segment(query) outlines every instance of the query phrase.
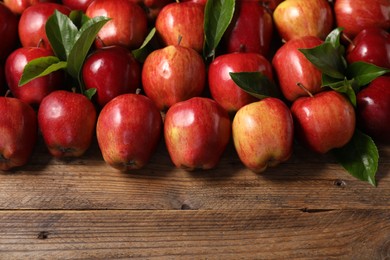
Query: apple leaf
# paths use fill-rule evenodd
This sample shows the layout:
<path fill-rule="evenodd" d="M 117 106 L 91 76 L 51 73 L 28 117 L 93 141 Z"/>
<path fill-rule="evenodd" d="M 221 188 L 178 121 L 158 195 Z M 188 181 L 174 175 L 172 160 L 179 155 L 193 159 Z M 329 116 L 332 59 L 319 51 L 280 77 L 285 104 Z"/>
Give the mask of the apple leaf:
<path fill-rule="evenodd" d="M 348 78 L 352 78 L 356 81 L 357 85 L 357 92 L 359 88 L 368 84 L 373 80 L 378 77 L 390 72 L 390 70 L 385 68 L 379 67 L 373 64 L 365 62 L 360 61 L 352 63 L 348 67 L 346 73 Z"/>
<path fill-rule="evenodd" d="M 66 69 L 67 65 L 67 61 L 61 61 L 58 57 L 54 56 L 48 56 L 44 57 L 41 57 L 33 60 L 27 63 L 23 71 L 22 76 L 19 82 L 19 86 L 21 86 L 27 83 L 36 78 L 45 76 L 55 71 L 62 69 Z"/>
<path fill-rule="evenodd" d="M 215 51 L 218 45 L 230 23 L 233 17 L 234 12 L 235 8 L 235 0 L 208 0 L 205 7 L 204 21 L 204 25 L 205 41 L 203 50 L 205 58 L 215 57 Z"/>
<path fill-rule="evenodd" d="M 341 165 L 353 176 L 361 180 L 369 183 L 374 186 L 376 186 L 375 176 L 378 168 L 379 155 L 378 150 L 373 140 L 367 135 L 363 133 L 356 129 L 355 132 L 350 142 L 341 148 L 334 149 L 333 153 Z"/>
<path fill-rule="evenodd" d="M 85 90 L 83 94 L 89 99 L 91 100 L 94 95 L 96 94 L 97 90 L 96 88 L 91 88 L 86 90 Z"/>
<path fill-rule="evenodd" d="M 69 15 L 69 17 L 73 23 L 77 28 L 81 28 L 83 24 L 87 22 L 87 21 L 91 19 L 86 15 L 85 14 L 83 11 L 79 10 L 72 10 Z"/>
<path fill-rule="evenodd" d="M 149 51 L 147 47 L 149 42 L 152 40 L 156 32 L 156 28 L 154 27 L 153 27 L 145 39 L 143 43 L 139 48 L 132 51 L 133 56 L 138 60 L 138 61 L 143 62 L 145 61 L 146 57 L 149 53 Z"/>
<path fill-rule="evenodd" d="M 49 17 L 47 21 L 45 26 L 46 34 L 54 52 L 56 56 L 62 60 L 66 60 L 75 42 L 75 36 L 77 35 L 78 31 L 77 27 L 73 23 L 68 16 L 63 14 L 57 10 L 55 10 L 54 14 Z"/>
<path fill-rule="evenodd" d="M 268 97 L 279 97 L 280 95 L 279 89 L 277 87 L 269 78 L 260 72 L 235 72 L 237 73 L 230 72 L 229 74 L 234 82 L 242 89 L 246 92 L 257 98 L 262 99 Z"/>
<path fill-rule="evenodd" d="M 322 73 L 334 78 L 342 80 L 346 76 L 344 76 L 346 65 L 342 57 L 339 53 L 339 50 L 335 48 L 331 42 L 325 42 L 320 45 L 313 48 L 299 49 L 312 64 L 319 69 Z"/>
<path fill-rule="evenodd" d="M 356 98 L 355 81 L 354 79 L 350 80 L 349 81 L 346 77 L 342 80 L 335 79 L 324 74 L 322 76 L 322 87 L 328 87 L 338 92 L 343 93 L 347 95 L 351 103 L 356 107 Z"/>
<path fill-rule="evenodd" d="M 341 35 L 343 28 L 339 27 L 337 27 L 328 34 L 325 40 L 325 42 L 327 42 L 331 43 L 333 47 L 337 50 L 338 50 L 339 54 L 342 58 L 342 62 L 344 63 L 344 67 L 347 67 L 347 63 L 344 57 L 345 49 L 345 47 L 340 43 Z"/>
<path fill-rule="evenodd" d="M 82 82 L 80 78 L 80 72 L 85 59 L 92 45 L 95 40 L 97 34 L 100 30 L 110 19 L 110 18 L 99 16 L 93 18 L 89 20 L 84 24 L 82 26 L 75 37 L 76 40 L 72 48 L 68 57 L 68 62 L 67 71 L 71 76 L 79 81 L 80 87 L 82 87 Z"/>

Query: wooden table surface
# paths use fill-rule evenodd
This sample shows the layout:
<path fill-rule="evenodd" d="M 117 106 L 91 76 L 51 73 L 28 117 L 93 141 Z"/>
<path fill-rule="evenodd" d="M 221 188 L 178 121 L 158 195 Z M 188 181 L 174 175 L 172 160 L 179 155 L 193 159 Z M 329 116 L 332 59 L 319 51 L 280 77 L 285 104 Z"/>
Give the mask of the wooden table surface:
<path fill-rule="evenodd" d="M 87 153 L 81 158 L 70 160 L 53 159 L 48 153 L 41 139 L 28 165 L 12 172 L 0 174 L 0 259 L 96 259 L 139 258 L 243 259 L 390 259 L 390 146 L 379 145 L 380 164 L 377 176 L 378 186 L 374 187 L 352 177 L 337 164 L 331 155 L 315 155 L 296 144 L 291 160 L 260 174 L 256 174 L 244 168 L 234 151 L 232 144 L 226 150 L 216 170 L 187 172 L 173 167 L 163 142 L 160 146 L 145 169 L 129 173 L 122 173 L 106 165 L 95 141 Z"/>

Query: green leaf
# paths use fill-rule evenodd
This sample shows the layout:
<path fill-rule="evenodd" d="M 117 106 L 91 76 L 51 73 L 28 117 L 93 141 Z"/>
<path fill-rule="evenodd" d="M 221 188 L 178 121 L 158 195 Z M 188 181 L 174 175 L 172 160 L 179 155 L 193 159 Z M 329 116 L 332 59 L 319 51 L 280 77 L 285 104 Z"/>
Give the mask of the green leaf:
<path fill-rule="evenodd" d="M 89 99 L 91 100 L 94 95 L 96 94 L 97 90 L 96 88 L 91 88 L 86 90 L 85 90 L 83 94 Z"/>
<path fill-rule="evenodd" d="M 345 80 L 341 80 L 335 79 L 324 74 L 322 76 L 322 87 L 328 87 L 338 92 L 346 94 L 352 104 L 356 107 L 356 92 L 354 88 L 354 86 L 355 80 L 349 80 L 346 78 L 343 79 Z"/>
<path fill-rule="evenodd" d="M 149 51 L 147 47 L 149 42 L 152 40 L 156 32 L 156 28 L 154 27 L 153 27 L 145 39 L 143 43 L 139 48 L 132 51 L 133 56 L 139 61 L 141 62 L 145 61 L 146 58 L 149 53 Z"/>
<path fill-rule="evenodd" d="M 205 58 L 214 57 L 215 55 L 215 51 L 222 37 L 229 25 L 233 17 L 234 12 L 235 8 L 235 0 L 208 0 L 205 7 L 204 22 L 205 43 L 203 52 Z"/>
<path fill-rule="evenodd" d="M 54 14 L 49 17 L 47 21 L 45 26 L 46 34 L 54 52 L 57 57 L 65 62 L 75 42 L 75 40 L 78 30 L 69 17 L 56 10 L 55 10 Z"/>
<path fill-rule="evenodd" d="M 76 36 L 76 41 L 70 53 L 68 58 L 68 62 L 67 71 L 73 78 L 78 79 L 80 86 L 82 86 L 82 82 L 80 76 L 80 72 L 85 59 L 99 31 L 110 19 L 106 17 L 100 16 L 99 17 L 95 17 L 87 21 L 81 28 Z"/>
<path fill-rule="evenodd" d="M 229 74 L 234 82 L 242 89 L 246 92 L 257 98 L 262 99 L 268 97 L 279 97 L 280 95 L 279 89 L 277 87 L 269 78 L 260 72 L 239 72 L 235 73 L 231 72 Z"/>
<path fill-rule="evenodd" d="M 346 73 L 348 78 L 352 78 L 356 81 L 357 87 L 357 89 L 368 84 L 373 80 L 378 77 L 390 72 L 390 70 L 386 68 L 379 67 L 373 64 L 365 62 L 359 61 L 360 62 L 355 62 L 349 65 Z"/>
<path fill-rule="evenodd" d="M 21 86 L 27 83 L 36 78 L 45 76 L 55 71 L 62 69 L 66 69 L 67 65 L 67 61 L 60 61 L 59 57 L 51 56 L 45 56 L 47 57 L 43 57 L 32 60 L 26 64 L 26 65 L 22 74 L 22 76 L 19 82 L 19 86 Z"/>
<path fill-rule="evenodd" d="M 339 79 L 344 79 L 344 74 L 346 67 L 342 57 L 338 52 L 338 50 L 334 47 L 332 43 L 328 42 L 325 42 L 320 45 L 313 48 L 299 49 L 312 64 L 319 69 L 322 73 L 334 78 Z"/>
<path fill-rule="evenodd" d="M 373 140 L 367 135 L 363 133 L 356 129 L 355 132 L 350 142 L 342 148 L 334 149 L 333 153 L 341 165 L 353 176 L 360 180 L 365 181 L 369 183 L 374 186 L 376 186 L 375 176 L 378 168 L 378 164 L 379 156 L 378 150 Z"/>
<path fill-rule="evenodd" d="M 69 15 L 69 17 L 73 23 L 77 28 L 81 28 L 83 24 L 87 22 L 90 19 L 83 11 L 79 10 L 72 10 Z"/>

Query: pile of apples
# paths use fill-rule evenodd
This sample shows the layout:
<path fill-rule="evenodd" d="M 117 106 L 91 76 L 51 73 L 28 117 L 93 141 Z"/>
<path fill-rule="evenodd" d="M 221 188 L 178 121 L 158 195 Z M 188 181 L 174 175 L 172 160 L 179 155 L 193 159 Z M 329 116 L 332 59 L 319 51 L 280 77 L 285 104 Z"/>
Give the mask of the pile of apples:
<path fill-rule="evenodd" d="M 290 159 L 295 139 L 309 149 L 320 154 L 345 146 L 359 129 L 380 143 L 390 143 L 390 76 L 384 73 L 356 92 L 356 105 L 352 104 L 345 94 L 322 85 L 323 74 L 300 50 L 321 46 L 334 28 L 343 28 L 341 42 L 345 49 L 344 58 L 349 65 L 360 60 L 390 70 L 390 0 L 340 0 L 331 1 L 321 0 L 224 0 L 73 0 L 51 1 L 25 0 L 3 0 L 0 4 L 0 99 L 0 170 L 7 170 L 25 165 L 31 157 L 37 138 L 42 136 L 50 154 L 58 158 L 82 156 L 89 147 L 95 135 L 106 163 L 121 170 L 138 169 L 145 166 L 162 138 L 174 165 L 186 169 L 211 169 L 216 167 L 228 143 L 232 140 L 240 160 L 249 169 L 259 172 Z M 60 52 L 53 49 L 46 33 L 46 23 L 56 11 L 70 17 L 77 9 L 89 18 L 98 17 L 111 18 L 97 33 L 79 72 L 80 79 L 77 83 L 63 68 L 20 84 L 27 63 L 40 58 L 58 56 Z M 233 77 L 234 73 L 260 72 L 263 92 L 276 87 L 277 94 L 269 96 L 244 90 Z M 209 24 L 216 20 L 208 19 L 210 14 L 220 14 L 219 20 L 228 21 L 226 28 Z M 234 5 L 233 14 L 220 12 L 225 4 Z M 97 90 L 91 98 L 84 96 L 86 90 Z M 42 72 L 46 68 L 37 63 L 33 68 Z M 215 46 L 206 51 L 206 47 L 213 41 Z M 210 33 L 211 27 L 224 30 Z M 58 32 L 58 38 L 64 37 L 64 33 Z M 209 39 L 219 34 L 221 39 Z M 63 53 L 68 54 L 70 50 L 64 48 Z M 70 30 L 66 24 L 62 30 Z M 58 66 L 67 66 L 58 61 Z"/>

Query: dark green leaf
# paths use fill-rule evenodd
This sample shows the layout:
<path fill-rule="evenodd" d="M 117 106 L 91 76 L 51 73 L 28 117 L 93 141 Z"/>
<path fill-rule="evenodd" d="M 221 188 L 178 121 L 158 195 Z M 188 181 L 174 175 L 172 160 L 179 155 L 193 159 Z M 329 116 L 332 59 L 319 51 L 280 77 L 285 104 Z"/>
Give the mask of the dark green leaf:
<path fill-rule="evenodd" d="M 75 24 L 77 28 L 81 28 L 83 24 L 87 22 L 90 18 L 87 16 L 86 16 L 84 12 L 80 10 L 72 10 L 70 14 L 69 13 L 69 17 L 73 23 L 74 24 Z"/>
<path fill-rule="evenodd" d="M 277 87 L 268 77 L 263 74 L 259 72 L 239 72 L 235 73 L 231 72 L 229 74 L 234 82 L 243 90 L 257 98 L 262 99 L 268 97 L 279 97 L 280 95 L 279 89 Z"/>
<path fill-rule="evenodd" d="M 142 45 L 137 49 L 132 51 L 132 53 L 137 60 L 141 62 L 143 62 L 146 58 L 146 57 L 149 53 L 149 51 L 147 47 L 149 42 L 151 41 L 154 36 L 156 31 L 155 27 L 151 29 L 151 30 L 145 39 Z"/>
<path fill-rule="evenodd" d="M 345 48 L 340 42 L 341 37 L 343 29 L 344 28 L 339 27 L 337 28 L 336 28 L 329 33 L 325 40 L 325 42 L 328 42 L 332 44 L 332 45 L 338 52 L 341 57 L 344 64 L 344 67 L 347 67 L 347 62 L 344 57 L 345 53 Z"/>
<path fill-rule="evenodd" d="M 376 187 L 375 177 L 378 167 L 379 154 L 376 146 L 374 142 L 370 137 L 356 129 L 355 132 L 350 142 L 342 148 L 334 149 L 333 153 L 341 165 L 353 176 L 363 181 L 366 181 Z"/>
<path fill-rule="evenodd" d="M 215 51 L 222 37 L 229 25 L 233 17 L 234 12 L 235 8 L 235 0 L 208 0 L 205 7 L 204 21 L 205 41 L 204 50 L 204 55 L 206 58 L 215 56 Z"/>
<path fill-rule="evenodd" d="M 27 83 L 36 78 L 40 77 L 45 76 L 53 72 L 61 69 L 65 69 L 67 66 L 67 62 L 65 61 L 60 61 L 58 57 L 52 56 L 45 56 L 47 57 L 43 57 L 32 60 L 26 64 L 21 78 L 19 82 L 19 86 L 21 86 Z"/>
<path fill-rule="evenodd" d="M 78 30 L 69 17 L 56 10 L 55 10 L 54 14 L 49 17 L 47 21 L 45 26 L 46 34 L 54 52 L 57 57 L 64 61 L 66 61 L 73 46 L 75 42 L 75 40 Z"/>
<path fill-rule="evenodd" d="M 77 40 L 74 45 L 69 55 L 68 60 L 67 72 L 74 78 L 79 80 L 81 86 L 80 72 L 85 59 L 95 39 L 97 34 L 102 27 L 109 21 L 109 18 L 100 16 L 91 19 L 86 22 L 81 28 L 78 33 L 76 37 Z"/>
<path fill-rule="evenodd" d="M 303 49 L 299 49 L 312 64 L 319 69 L 322 73 L 334 78 L 339 79 L 344 79 L 344 73 L 346 68 L 342 57 L 330 42 L 325 42 L 320 45 L 313 48 Z"/>
<path fill-rule="evenodd" d="M 97 91 L 96 88 L 91 88 L 86 90 L 85 90 L 83 94 L 89 99 L 91 100 L 94 95 L 95 95 Z"/>
<path fill-rule="evenodd" d="M 346 79 L 348 78 L 344 78 L 344 80 L 341 80 L 335 79 L 324 74 L 322 76 L 322 86 L 324 87 L 328 87 L 338 92 L 343 93 L 347 95 L 351 103 L 356 107 L 356 93 L 354 89 L 353 85 L 355 81 L 353 79 L 351 80 Z"/>
<path fill-rule="evenodd" d="M 347 77 L 355 80 L 357 85 L 357 89 L 370 83 L 371 81 L 380 76 L 390 72 L 390 70 L 385 68 L 379 67 L 373 64 L 359 61 L 360 62 L 355 62 L 349 65 L 347 71 Z"/>

